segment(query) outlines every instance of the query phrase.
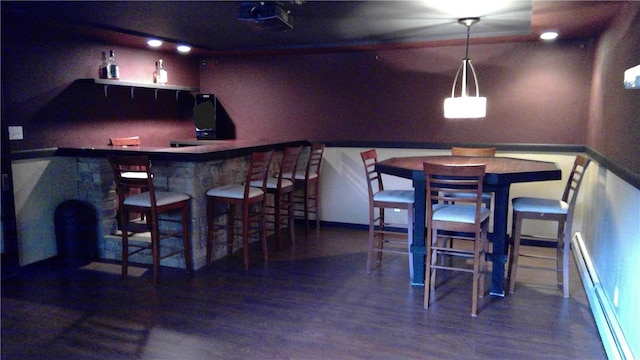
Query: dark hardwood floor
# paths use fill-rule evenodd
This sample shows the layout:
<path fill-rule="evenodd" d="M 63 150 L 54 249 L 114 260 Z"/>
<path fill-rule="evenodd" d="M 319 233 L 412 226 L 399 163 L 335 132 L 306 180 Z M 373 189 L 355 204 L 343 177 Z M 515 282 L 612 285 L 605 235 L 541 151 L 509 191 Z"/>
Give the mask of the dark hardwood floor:
<path fill-rule="evenodd" d="M 120 281 L 118 264 L 95 262 L 78 269 L 47 264 L 31 267 L 29 271 L 2 281 L 2 305 L 1 342 L 2 359 L 486 359 L 602 359 L 606 357 L 576 269 L 572 264 L 572 298 L 564 299 L 554 283 L 555 274 L 540 276 L 538 272 L 520 270 L 515 294 L 502 298 L 487 297 L 476 318 L 470 316 L 471 275 L 460 273 L 443 276 L 431 307 L 427 311 L 422 308 L 423 288 L 409 286 L 407 257 L 385 255 L 382 267 L 366 274 L 366 231 L 328 228 L 306 237 L 298 231 L 296 246 L 270 253 L 270 262 L 264 265 L 259 249 L 254 251 L 250 270 L 245 272 L 240 257 L 228 257 L 190 275 L 179 269 L 162 267 L 159 286 L 154 287 L 148 268 L 131 269 L 128 281 Z"/>

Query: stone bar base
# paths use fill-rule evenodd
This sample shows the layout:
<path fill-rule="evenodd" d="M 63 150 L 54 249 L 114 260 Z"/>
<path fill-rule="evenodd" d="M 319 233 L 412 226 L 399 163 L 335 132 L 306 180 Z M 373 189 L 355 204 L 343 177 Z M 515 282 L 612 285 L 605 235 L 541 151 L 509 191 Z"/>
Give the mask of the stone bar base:
<path fill-rule="evenodd" d="M 190 223 L 194 270 L 205 266 L 207 233 L 208 228 L 206 216 L 206 191 L 213 187 L 233 183 L 241 183 L 245 181 L 249 158 L 245 156 L 231 159 L 202 162 L 164 161 L 152 161 L 152 172 L 154 176 L 154 185 L 157 191 L 168 191 L 185 193 L 191 196 Z M 105 158 L 77 158 L 79 189 L 79 198 L 90 203 L 98 210 L 98 244 L 99 256 L 104 259 L 120 260 L 122 252 L 120 236 L 115 236 L 117 230 L 116 209 L 116 196 L 111 167 Z M 162 266 L 185 267 L 183 254 L 178 255 L 162 260 Z M 173 248 L 181 249 L 182 245 L 180 239 L 167 239 L 162 242 L 162 251 L 170 252 Z M 143 252 L 131 259 L 132 262 L 152 264 L 151 253 Z M 215 247 L 214 252 L 214 260 L 226 256 L 226 247 Z M 160 222 L 160 226 L 180 226 L 179 223 Z M 179 215 L 170 214 L 173 219 L 179 220 Z M 222 217 L 217 217 L 216 221 L 227 221 Z M 215 236 L 227 236 L 224 232 Z"/>

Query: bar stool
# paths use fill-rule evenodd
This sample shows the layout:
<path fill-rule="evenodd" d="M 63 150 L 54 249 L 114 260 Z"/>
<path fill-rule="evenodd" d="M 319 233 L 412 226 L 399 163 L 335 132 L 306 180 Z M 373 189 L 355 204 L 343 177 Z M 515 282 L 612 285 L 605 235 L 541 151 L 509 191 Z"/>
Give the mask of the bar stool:
<path fill-rule="evenodd" d="M 274 177 L 267 179 L 266 186 L 266 193 L 273 195 L 273 206 L 267 205 L 267 215 L 273 216 L 274 229 L 279 247 L 282 243 L 281 229 L 288 224 L 291 240 L 295 245 L 294 220 L 294 199 L 295 173 L 299 156 L 302 150 L 302 146 L 297 147 L 286 147 L 283 152 L 282 158 L 278 172 Z M 283 217 L 283 213 L 286 213 L 286 218 Z M 287 220 L 283 225 L 283 220 Z"/>
<path fill-rule="evenodd" d="M 210 189 L 206 192 L 207 198 L 207 213 L 209 226 L 206 259 L 208 265 L 212 259 L 212 249 L 213 245 L 226 246 L 228 254 L 232 253 L 233 247 L 243 247 L 244 268 L 249 269 L 249 236 L 257 233 L 261 234 L 265 263 L 268 259 L 265 219 L 265 213 L 266 183 L 270 162 L 274 151 L 267 152 L 254 152 L 251 157 L 245 184 L 229 184 Z M 229 208 L 219 215 L 228 215 L 227 223 L 220 225 L 215 225 L 215 206 L 218 202 Z M 236 245 L 234 241 L 235 220 L 241 220 L 242 224 L 242 245 Z M 216 230 L 226 229 L 228 234 L 226 242 L 215 242 L 215 236 Z M 241 219 L 236 219 L 235 215 L 237 206 L 241 208 Z M 257 227 L 250 229 L 249 223 L 258 223 Z"/>
<path fill-rule="evenodd" d="M 414 190 L 385 190 L 382 179 L 379 173 L 375 171 L 375 165 L 377 162 L 377 153 L 375 149 L 373 149 L 360 153 L 364 166 L 367 183 L 369 203 L 369 235 L 367 265 L 366 270 L 369 274 L 373 260 L 373 253 L 377 251 L 377 262 L 378 266 L 381 264 L 383 252 L 409 255 L 409 271 L 410 279 L 413 279 L 413 261 L 410 250 L 410 247 L 413 242 L 414 194 Z M 403 228 L 396 230 L 393 226 L 385 221 L 385 208 L 403 209 L 407 210 L 407 228 L 405 233 Z M 404 237 L 404 241 L 390 239 L 387 237 Z M 395 246 L 388 248 L 384 248 L 385 243 L 390 244 Z M 378 244 L 377 248 L 374 246 L 375 238 L 378 238 Z M 378 215 L 376 218 L 375 209 L 378 208 Z M 397 245 L 402 245 L 404 249 L 399 249 Z M 376 231 L 376 223 L 378 228 Z"/>
<path fill-rule="evenodd" d="M 154 284 L 158 283 L 160 260 L 184 252 L 185 266 L 188 271 L 192 271 L 192 264 L 190 248 L 189 217 L 189 195 L 181 193 L 161 191 L 155 191 L 153 184 L 151 170 L 151 163 L 147 156 L 109 156 L 108 159 L 112 167 L 118 196 L 120 224 L 122 236 L 122 277 L 127 278 L 129 256 L 147 249 L 151 249 L 153 261 L 153 278 Z M 161 256 L 160 247 L 160 241 L 171 237 L 181 237 L 183 241 L 183 249 L 172 251 Z M 159 221 L 179 222 L 170 216 L 172 211 L 179 211 L 181 218 L 181 229 L 160 233 Z M 147 245 L 129 244 L 129 237 L 137 233 L 144 233 L 151 232 L 151 244 Z M 132 221 L 130 213 L 145 215 L 139 221 Z M 129 189 L 137 189 L 142 192 L 132 194 Z M 160 218 L 159 214 L 168 214 L 167 217 Z M 129 253 L 130 247 L 138 249 Z"/>
<path fill-rule="evenodd" d="M 325 145 L 321 143 L 315 143 L 311 145 L 307 165 L 305 171 L 297 171 L 295 177 L 295 187 L 302 190 L 302 195 L 298 194 L 294 195 L 294 202 L 297 206 L 295 210 L 303 213 L 305 225 L 305 233 L 308 234 L 309 228 L 309 214 L 313 213 L 315 215 L 316 227 L 318 230 L 320 226 L 319 216 L 320 206 L 320 179 L 322 158 Z"/>
<path fill-rule="evenodd" d="M 452 156 L 486 157 L 495 157 L 496 149 L 495 147 L 480 148 L 462 147 L 452 147 L 451 150 Z M 492 192 L 483 192 L 481 195 L 481 200 L 485 207 L 490 210 L 490 217 L 493 213 L 493 208 L 492 204 L 493 194 Z M 462 197 L 474 197 L 474 194 L 464 193 L 450 193 L 446 195 L 455 199 Z M 461 237 L 455 237 L 443 236 L 444 241 L 448 240 L 452 243 L 455 238 L 463 238 Z M 451 202 L 455 204 L 455 201 Z"/>
<path fill-rule="evenodd" d="M 441 269 L 446 270 L 469 272 L 473 274 L 472 285 L 472 298 L 471 315 L 475 317 L 477 313 L 478 298 L 484 296 L 484 281 L 487 265 L 485 258 L 488 246 L 487 235 L 490 211 L 482 205 L 481 196 L 486 165 L 482 164 L 474 165 L 444 165 L 428 163 L 423 164 L 426 182 L 427 210 L 427 224 L 428 234 L 425 239 L 426 245 L 425 284 L 424 301 L 423 305 L 425 309 L 429 307 L 430 293 L 435 289 L 436 279 L 436 271 Z M 473 242 L 473 248 L 461 246 L 438 246 L 438 239 L 441 233 L 446 231 L 469 233 Z M 474 260 L 471 269 L 463 262 L 452 262 L 448 264 L 443 261 L 436 261 L 439 257 L 468 258 Z M 471 194 L 455 198 L 455 204 L 450 203 L 454 199 L 450 194 Z"/>
<path fill-rule="evenodd" d="M 487 157 L 495 157 L 496 149 L 495 147 L 483 148 L 451 147 L 452 156 L 464 156 Z M 491 192 L 482 192 L 482 201 L 485 206 L 493 213 L 492 204 L 492 198 L 493 196 Z M 462 194 L 458 194 L 454 196 L 466 196 L 468 195 Z"/>
<path fill-rule="evenodd" d="M 511 252 L 510 250 L 508 275 L 509 281 L 509 292 L 514 293 L 515 283 L 519 257 L 523 256 L 555 260 L 558 283 L 563 285 L 563 298 L 569 298 L 569 256 L 571 231 L 575 206 L 579 189 L 585 172 L 590 160 L 583 156 L 577 155 L 572 170 L 564 190 L 561 200 L 524 197 L 515 198 L 512 200 L 513 214 Z M 556 238 L 526 235 L 522 235 L 522 224 L 524 219 L 554 221 L 558 223 L 557 234 Z M 556 250 L 556 257 L 548 257 L 520 252 L 520 243 L 522 236 L 540 242 L 549 242 L 554 243 Z"/>

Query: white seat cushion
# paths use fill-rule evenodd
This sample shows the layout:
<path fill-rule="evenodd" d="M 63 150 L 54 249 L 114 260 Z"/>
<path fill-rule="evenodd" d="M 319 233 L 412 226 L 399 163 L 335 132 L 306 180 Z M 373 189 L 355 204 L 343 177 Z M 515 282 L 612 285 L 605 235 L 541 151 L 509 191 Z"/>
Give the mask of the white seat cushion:
<path fill-rule="evenodd" d="M 229 184 L 207 190 L 206 194 L 207 196 L 226 197 L 228 198 L 241 199 L 244 197 L 244 185 L 234 184 Z M 254 187 L 250 187 L 249 194 L 249 198 L 260 196 L 264 194 L 261 188 Z"/>
<path fill-rule="evenodd" d="M 414 203 L 414 190 L 385 190 L 377 193 L 373 196 L 374 201 L 394 202 L 403 203 Z"/>
<path fill-rule="evenodd" d="M 292 173 L 290 172 L 286 173 L 284 173 L 283 176 L 284 178 L 288 179 L 292 178 Z M 273 175 L 274 178 L 278 178 L 279 177 L 279 173 L 277 173 Z"/>
<path fill-rule="evenodd" d="M 295 174 L 295 179 L 298 180 L 303 180 L 305 179 L 306 171 L 297 171 Z M 318 177 L 318 174 L 316 173 L 310 173 L 309 175 L 309 179 L 313 179 Z"/>
<path fill-rule="evenodd" d="M 567 214 L 569 206 L 566 202 L 560 200 L 537 198 L 522 197 L 518 198 L 514 198 L 512 201 L 514 211 L 529 212 L 547 213 L 560 214 Z"/>
<path fill-rule="evenodd" d="M 276 189 L 278 184 L 278 179 L 276 178 L 269 178 L 266 183 L 266 187 L 272 189 Z M 292 186 L 293 186 L 293 182 L 291 180 L 287 179 L 283 179 L 282 182 L 282 188 L 286 188 Z"/>
<path fill-rule="evenodd" d="M 262 181 L 256 180 L 255 180 L 250 183 L 251 188 L 252 187 L 254 187 L 261 188 L 262 186 Z M 242 184 L 244 187 L 245 182 L 243 182 Z"/>
<path fill-rule="evenodd" d="M 170 192 L 166 192 L 156 191 L 155 193 L 157 206 L 161 206 L 178 202 L 190 199 L 190 198 L 187 194 Z M 123 203 L 126 205 L 134 206 L 151 207 L 150 196 L 150 192 L 142 192 L 142 193 L 133 195 L 126 198 Z"/>
<path fill-rule="evenodd" d="M 474 206 L 444 204 L 437 204 L 432 207 L 433 211 L 432 216 L 433 220 L 453 222 L 466 223 L 470 224 L 475 222 L 475 213 L 476 207 Z M 480 212 L 481 222 L 487 219 L 490 215 L 490 210 L 484 207 L 481 207 Z"/>

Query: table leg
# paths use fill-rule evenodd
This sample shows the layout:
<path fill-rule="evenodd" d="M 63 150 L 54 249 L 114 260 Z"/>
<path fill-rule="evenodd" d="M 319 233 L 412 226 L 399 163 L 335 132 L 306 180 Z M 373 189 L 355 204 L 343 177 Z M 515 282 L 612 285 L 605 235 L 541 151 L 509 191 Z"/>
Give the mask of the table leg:
<path fill-rule="evenodd" d="M 413 184 L 415 193 L 414 208 L 415 213 L 414 220 L 413 243 L 411 247 L 411 252 L 413 257 L 414 275 L 411 282 L 413 286 L 424 286 L 425 270 L 425 256 L 426 252 L 425 241 L 425 231 L 426 207 L 425 203 L 426 197 L 426 183 L 423 175 L 421 179 L 414 179 Z"/>
<path fill-rule="evenodd" d="M 505 296 L 504 287 L 504 272 L 507 255 L 507 224 L 509 204 L 509 185 L 493 188 L 495 194 L 494 217 L 494 230 L 492 235 L 493 247 L 492 254 L 488 254 L 488 259 L 493 263 L 491 288 L 490 295 L 503 297 Z"/>

